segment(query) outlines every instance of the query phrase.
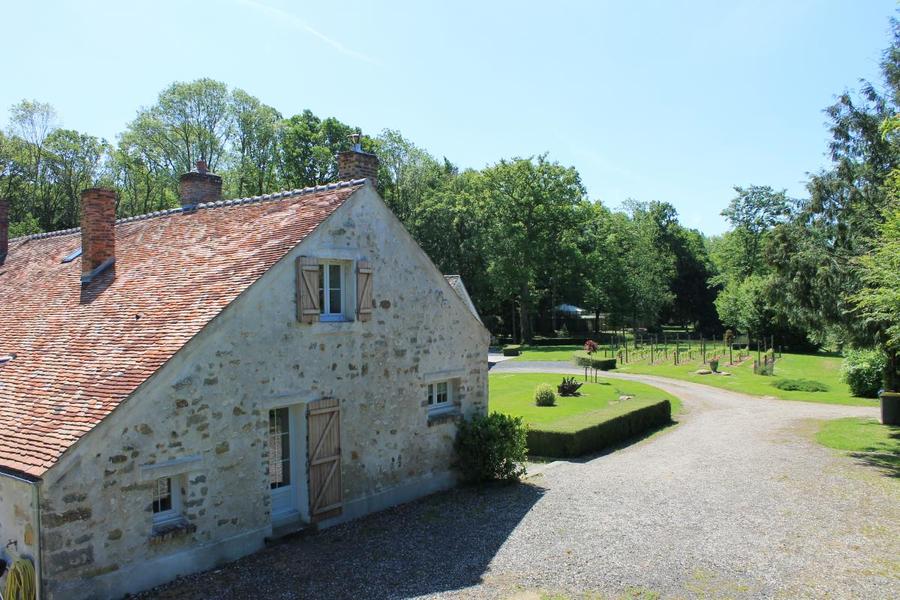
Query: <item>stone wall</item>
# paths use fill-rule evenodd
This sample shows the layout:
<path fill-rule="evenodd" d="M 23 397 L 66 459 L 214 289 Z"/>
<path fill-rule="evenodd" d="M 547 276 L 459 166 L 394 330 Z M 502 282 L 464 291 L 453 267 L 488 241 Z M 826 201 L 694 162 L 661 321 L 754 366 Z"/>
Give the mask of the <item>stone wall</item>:
<path fill-rule="evenodd" d="M 370 187 L 362 188 L 300 245 L 245 292 L 98 427 L 72 448 L 46 476 L 42 504 L 42 539 L 48 597 L 71 599 L 119 595 L 151 586 L 181 574 L 212 567 L 260 548 L 271 531 L 267 436 L 269 409 L 284 406 L 299 407 L 324 397 L 340 399 L 344 512 L 327 525 L 449 486 L 455 481 L 450 469 L 455 418 L 429 419 L 424 388 L 429 381 L 451 378 L 459 384 L 456 399 L 461 415 L 487 411 L 487 348 L 489 336 Z M 376 306 L 371 321 L 304 324 L 297 322 L 294 262 L 301 255 L 344 260 L 368 259 L 373 268 L 373 296 Z M 176 476 L 183 490 L 185 526 L 161 535 L 152 535 L 152 484 L 161 476 Z"/>
<path fill-rule="evenodd" d="M 35 489 L 33 485 L 23 480 L 0 473 L 0 561 L 10 564 L 15 555 L 30 558 L 35 564 L 37 551 L 37 529 L 35 503 Z M 0 579 L 0 592 L 4 589 L 7 578 L 3 575 Z"/>

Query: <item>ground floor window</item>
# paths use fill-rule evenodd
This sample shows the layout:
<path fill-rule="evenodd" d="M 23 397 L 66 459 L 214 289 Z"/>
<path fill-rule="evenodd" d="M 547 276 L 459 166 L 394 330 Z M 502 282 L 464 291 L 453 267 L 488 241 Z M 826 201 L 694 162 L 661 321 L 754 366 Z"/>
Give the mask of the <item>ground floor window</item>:
<path fill-rule="evenodd" d="M 452 386 L 450 381 L 441 381 L 428 384 L 427 389 L 427 402 L 429 411 L 433 411 L 445 409 L 452 406 Z"/>
<path fill-rule="evenodd" d="M 153 491 L 152 507 L 153 517 L 153 524 L 157 526 L 170 524 L 177 521 L 181 520 L 181 485 L 177 478 L 166 477 L 156 479 Z"/>
<path fill-rule="evenodd" d="M 276 489 L 291 485 L 291 465 L 290 412 L 289 408 L 280 408 L 269 411 L 269 469 L 270 489 Z"/>

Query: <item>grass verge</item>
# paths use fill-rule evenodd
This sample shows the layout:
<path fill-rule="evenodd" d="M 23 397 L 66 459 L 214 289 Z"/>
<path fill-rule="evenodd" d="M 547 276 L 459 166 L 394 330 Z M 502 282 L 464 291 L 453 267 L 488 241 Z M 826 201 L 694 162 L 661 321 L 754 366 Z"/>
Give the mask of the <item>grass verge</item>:
<path fill-rule="evenodd" d="M 774 376 L 754 375 L 751 359 L 739 365 L 729 366 L 726 359 L 720 363 L 719 370 L 729 372 L 732 376 L 710 375 L 698 375 L 694 372 L 704 366 L 698 360 L 677 365 L 668 363 L 651 365 L 646 362 L 635 362 L 619 366 L 618 372 L 654 375 L 695 382 L 752 395 L 770 396 L 786 400 L 858 406 L 878 406 L 878 400 L 854 397 L 847 385 L 840 380 L 841 358 L 821 355 L 785 354 L 776 361 Z M 822 391 L 779 389 L 775 384 L 786 379 L 804 380 L 821 384 Z"/>
<path fill-rule="evenodd" d="M 551 374 L 512 374 L 498 373 L 490 375 L 490 410 L 522 417 L 529 427 L 529 452 L 534 455 L 568 457 L 601 450 L 671 422 L 671 416 L 680 413 L 681 403 L 677 398 L 651 386 L 630 381 L 608 380 L 596 383 L 588 382 L 581 387 L 581 397 L 558 397 L 556 405 L 551 407 L 539 407 L 534 404 L 533 391 L 538 384 L 549 384 L 555 389 L 563 376 Z"/>
<path fill-rule="evenodd" d="M 846 452 L 858 460 L 882 470 L 894 477 L 900 477 L 900 427 L 883 425 L 875 419 L 855 418 L 844 418 L 825 422 L 816 435 L 816 441 L 825 446 Z"/>

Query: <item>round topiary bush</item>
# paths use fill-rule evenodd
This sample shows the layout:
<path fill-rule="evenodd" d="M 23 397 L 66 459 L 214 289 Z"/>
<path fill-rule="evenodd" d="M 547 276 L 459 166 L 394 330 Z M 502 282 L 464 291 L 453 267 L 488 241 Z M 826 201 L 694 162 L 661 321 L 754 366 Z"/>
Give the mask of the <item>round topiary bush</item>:
<path fill-rule="evenodd" d="M 841 368 L 841 376 L 843 381 L 848 384 L 854 396 L 876 398 L 882 386 L 883 376 L 886 365 L 886 358 L 884 354 L 876 350 L 854 350 L 846 353 Z"/>
<path fill-rule="evenodd" d="M 535 404 L 538 406 L 545 406 L 547 407 L 555 405 L 556 398 L 556 394 L 551 386 L 547 384 L 540 384 L 535 388 L 534 397 Z"/>

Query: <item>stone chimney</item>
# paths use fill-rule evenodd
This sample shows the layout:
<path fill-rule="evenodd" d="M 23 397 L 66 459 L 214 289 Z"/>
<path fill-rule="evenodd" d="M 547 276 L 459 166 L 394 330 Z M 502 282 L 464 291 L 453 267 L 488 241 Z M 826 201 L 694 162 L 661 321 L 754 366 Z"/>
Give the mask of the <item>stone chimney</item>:
<path fill-rule="evenodd" d="M 222 197 L 222 177 L 208 172 L 207 162 L 199 159 L 196 163 L 196 169 L 180 176 L 180 192 L 181 204 L 184 209 L 192 210 L 197 204 L 220 201 Z"/>
<path fill-rule="evenodd" d="M 338 161 L 338 180 L 345 181 L 365 178 L 370 180 L 373 185 L 377 185 L 377 176 L 379 164 L 378 157 L 372 153 L 364 152 L 361 147 L 360 141 L 360 134 L 356 133 L 349 136 L 353 145 L 352 149 L 348 151 L 340 152 L 337 157 Z"/>
<path fill-rule="evenodd" d="M 9 200 L 5 198 L 0 198 L 0 265 L 3 264 L 8 252 L 9 222 Z"/>
<path fill-rule="evenodd" d="M 82 277 L 82 283 L 89 283 L 94 276 L 115 262 L 115 224 L 116 194 L 114 190 L 106 188 L 91 188 L 83 191 L 81 195 Z"/>

